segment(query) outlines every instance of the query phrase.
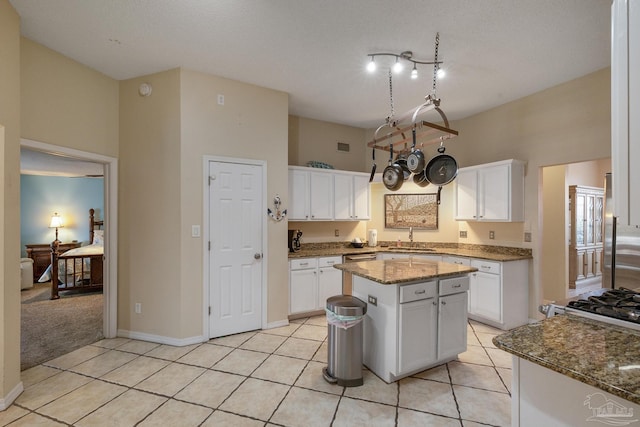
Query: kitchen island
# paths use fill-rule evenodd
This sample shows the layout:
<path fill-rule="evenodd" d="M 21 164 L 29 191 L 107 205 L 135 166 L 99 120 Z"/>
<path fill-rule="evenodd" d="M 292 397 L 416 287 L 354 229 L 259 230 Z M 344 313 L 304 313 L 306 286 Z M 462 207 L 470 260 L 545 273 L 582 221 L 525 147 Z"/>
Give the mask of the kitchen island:
<path fill-rule="evenodd" d="M 594 425 L 594 421 L 610 425 L 640 425 L 640 332 L 631 329 L 573 315 L 568 314 L 555 316 L 540 322 L 516 328 L 494 338 L 493 342 L 499 348 L 513 355 L 512 426 L 539 426 L 543 425 L 568 426 Z"/>
<path fill-rule="evenodd" d="M 473 267 L 436 261 L 408 259 L 365 261 L 333 266 L 353 275 L 353 296 L 367 302 L 367 312 L 364 319 L 364 332 L 363 355 L 365 366 L 389 383 L 456 358 L 458 354 L 466 351 L 467 339 L 467 291 L 469 287 L 469 273 L 476 271 Z"/>

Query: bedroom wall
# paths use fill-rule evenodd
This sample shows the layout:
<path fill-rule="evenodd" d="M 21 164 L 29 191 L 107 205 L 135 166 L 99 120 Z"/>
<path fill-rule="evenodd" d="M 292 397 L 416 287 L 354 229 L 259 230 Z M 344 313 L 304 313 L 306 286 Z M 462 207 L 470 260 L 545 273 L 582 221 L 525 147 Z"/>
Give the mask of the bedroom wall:
<path fill-rule="evenodd" d="M 19 252 L 17 248 L 20 243 L 19 236 L 19 161 L 20 113 L 20 23 L 18 15 L 7 0 L 0 0 L 0 79 L 0 242 L 0 322 L 0 410 L 4 410 L 22 390 L 20 374 L 20 297 Z"/>
<path fill-rule="evenodd" d="M 59 229 L 59 241 L 68 242 L 75 240 L 89 243 L 89 215 L 88 211 L 92 208 L 96 210 L 96 219 L 103 219 L 104 207 L 104 178 L 96 178 L 20 175 L 20 208 L 21 216 L 20 231 L 22 256 L 26 256 L 25 245 L 35 243 L 51 243 L 55 238 L 55 230 L 48 227 L 52 215 L 56 212 L 62 217 L 64 227 Z"/>

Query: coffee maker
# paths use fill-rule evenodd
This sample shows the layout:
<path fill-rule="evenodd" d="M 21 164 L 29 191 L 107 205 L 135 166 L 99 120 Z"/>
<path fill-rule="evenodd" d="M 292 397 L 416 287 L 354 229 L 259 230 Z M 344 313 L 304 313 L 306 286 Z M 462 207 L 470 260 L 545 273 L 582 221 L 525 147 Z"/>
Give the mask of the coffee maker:
<path fill-rule="evenodd" d="M 292 252 L 296 252 L 300 250 L 301 243 L 300 241 L 302 234 L 303 233 L 299 230 L 288 230 L 288 241 L 289 251 Z"/>

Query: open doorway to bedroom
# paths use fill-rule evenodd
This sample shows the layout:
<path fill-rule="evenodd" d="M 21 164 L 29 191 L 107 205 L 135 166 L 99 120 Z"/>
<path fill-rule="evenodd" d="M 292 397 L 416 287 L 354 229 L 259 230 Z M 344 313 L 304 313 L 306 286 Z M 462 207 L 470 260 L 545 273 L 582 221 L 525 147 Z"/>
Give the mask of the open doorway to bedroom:
<path fill-rule="evenodd" d="M 21 257 L 32 270 L 30 280 L 21 274 L 21 309 L 21 371 L 106 337 L 114 337 L 116 330 L 116 227 L 117 161 L 112 158 L 32 141 L 21 140 Z M 57 239 L 61 260 L 53 264 L 60 269 L 56 274 L 51 261 L 51 242 Z M 62 221 L 61 226 L 55 227 L 55 221 Z M 52 300 L 56 293 L 60 295 L 60 299 Z"/>

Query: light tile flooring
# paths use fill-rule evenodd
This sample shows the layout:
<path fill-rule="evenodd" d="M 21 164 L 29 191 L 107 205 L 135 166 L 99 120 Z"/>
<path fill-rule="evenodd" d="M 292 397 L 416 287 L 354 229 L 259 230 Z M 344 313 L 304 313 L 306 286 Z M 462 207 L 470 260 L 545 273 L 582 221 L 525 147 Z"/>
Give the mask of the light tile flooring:
<path fill-rule="evenodd" d="M 214 339 L 206 343 L 184 347 L 176 347 L 120 338 L 103 340 L 23 372 L 22 378 L 25 389 L 10 408 L 0 414 L 0 425 L 21 426 L 235 426 L 455 426 L 510 426 L 511 357 L 492 345 L 492 338 L 501 331 L 471 321 L 468 327 L 468 351 L 460 355 L 457 360 L 417 374 L 393 384 L 387 384 L 365 369 L 363 386 L 346 388 L 324 382 L 321 372 L 327 361 L 327 329 L 325 316 L 293 320 L 289 326 Z"/>

